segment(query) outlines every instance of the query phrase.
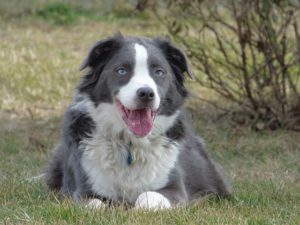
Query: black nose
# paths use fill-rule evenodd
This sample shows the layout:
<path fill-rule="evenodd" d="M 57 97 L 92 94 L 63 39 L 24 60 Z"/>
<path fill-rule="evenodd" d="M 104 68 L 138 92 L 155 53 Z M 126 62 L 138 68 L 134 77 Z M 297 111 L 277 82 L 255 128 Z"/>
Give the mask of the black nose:
<path fill-rule="evenodd" d="M 137 95 L 138 99 L 145 102 L 149 102 L 153 100 L 155 96 L 153 89 L 149 87 L 142 87 L 144 88 L 139 88 L 137 91 Z"/>

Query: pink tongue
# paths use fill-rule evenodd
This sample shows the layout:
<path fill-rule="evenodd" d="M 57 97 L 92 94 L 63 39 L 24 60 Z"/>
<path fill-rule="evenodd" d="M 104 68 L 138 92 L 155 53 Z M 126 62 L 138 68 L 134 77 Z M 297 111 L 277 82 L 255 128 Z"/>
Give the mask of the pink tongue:
<path fill-rule="evenodd" d="M 128 116 L 126 120 L 126 123 L 130 130 L 135 134 L 140 136 L 144 136 L 148 134 L 151 130 L 153 125 L 153 121 L 151 115 L 151 110 L 149 109 L 141 109 L 139 110 L 130 110 L 128 114 Z"/>

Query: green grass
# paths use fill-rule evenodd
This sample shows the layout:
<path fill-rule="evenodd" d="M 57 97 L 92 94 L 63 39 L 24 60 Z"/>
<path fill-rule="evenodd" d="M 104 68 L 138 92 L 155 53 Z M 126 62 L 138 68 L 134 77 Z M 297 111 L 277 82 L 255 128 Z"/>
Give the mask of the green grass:
<path fill-rule="evenodd" d="M 300 135 L 296 133 L 280 131 L 271 133 L 259 134 L 247 131 L 238 132 L 234 129 L 229 129 L 223 125 L 217 125 L 201 121 L 197 125 L 202 128 L 197 129 L 207 141 L 208 147 L 215 158 L 225 166 L 232 178 L 235 189 L 234 196 L 230 199 L 219 200 L 212 198 L 204 199 L 190 206 L 180 208 L 167 211 L 147 213 L 119 208 L 93 211 L 74 205 L 69 200 L 58 200 L 54 193 L 48 193 L 44 184 L 39 180 L 28 181 L 28 179 L 41 173 L 47 161 L 47 150 L 56 140 L 59 127 L 58 118 L 41 124 L 30 120 L 30 124 L 19 123 L 15 128 L 5 128 L 1 133 L 0 151 L 1 151 L 0 168 L 0 219 L 8 224 L 142 224 L 297 224 L 299 220 L 299 207 L 300 201 L 299 186 L 299 160 L 300 156 L 299 141 Z"/>
<path fill-rule="evenodd" d="M 77 20 L 68 25 L 54 23 L 50 20 L 29 15 L 25 17 L 0 22 L 0 154 L 0 224 L 197 224 L 300 224 L 300 133 L 282 130 L 256 133 L 245 128 L 233 127 L 225 120 L 213 121 L 214 110 L 203 103 L 197 103 L 197 110 L 192 111 L 192 118 L 195 129 L 201 134 L 214 158 L 224 166 L 232 179 L 235 191 L 231 199 L 206 198 L 188 206 L 167 211 L 145 212 L 115 208 L 92 211 L 74 204 L 66 199 L 61 200 L 53 193 L 49 193 L 41 180 L 27 180 L 42 173 L 47 162 L 49 151 L 55 144 L 58 138 L 63 113 L 73 95 L 75 86 L 81 75 L 78 68 L 89 48 L 95 41 L 118 31 L 128 35 L 162 36 L 165 32 L 154 20 L 122 19 L 118 18 L 109 20 L 95 19 Z M 199 93 L 200 88 L 189 85 L 198 94 L 211 95 L 207 91 Z"/>

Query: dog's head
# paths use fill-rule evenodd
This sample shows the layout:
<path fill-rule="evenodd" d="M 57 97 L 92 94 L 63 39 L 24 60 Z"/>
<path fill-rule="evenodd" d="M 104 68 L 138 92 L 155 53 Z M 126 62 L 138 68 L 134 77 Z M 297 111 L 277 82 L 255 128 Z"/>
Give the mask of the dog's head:
<path fill-rule="evenodd" d="M 85 76 L 79 87 L 79 91 L 88 95 L 96 106 L 104 102 L 108 102 L 114 104 L 118 110 L 120 116 L 129 130 L 136 135 L 142 137 L 151 132 L 156 115 L 164 115 L 169 116 L 175 113 L 182 105 L 187 95 L 187 91 L 184 85 L 184 79 L 185 73 L 192 77 L 187 60 L 183 52 L 165 40 L 131 37 L 124 37 L 121 35 L 117 35 L 96 43 L 81 66 L 81 69 L 90 68 L 89 74 Z"/>

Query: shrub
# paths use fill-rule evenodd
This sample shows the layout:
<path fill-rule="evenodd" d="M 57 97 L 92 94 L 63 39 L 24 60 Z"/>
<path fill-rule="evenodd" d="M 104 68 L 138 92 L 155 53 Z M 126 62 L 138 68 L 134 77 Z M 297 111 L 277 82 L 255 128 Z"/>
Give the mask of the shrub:
<path fill-rule="evenodd" d="M 300 37 L 297 18 L 299 18 L 299 2 L 286 0 L 228 0 L 224 1 L 212 0 L 177 0 L 168 2 L 167 13 L 161 17 L 171 37 L 182 44 L 186 48 L 196 70 L 196 81 L 204 87 L 211 89 L 235 105 L 235 110 L 231 113 L 233 121 L 251 126 L 256 129 L 275 129 L 280 127 L 300 130 L 300 90 L 299 86 L 300 68 Z M 220 106 L 220 102 L 215 103 Z"/>
<path fill-rule="evenodd" d="M 37 14 L 43 18 L 51 21 L 55 24 L 58 25 L 63 25 L 70 24 L 74 23 L 77 19 L 77 13 L 75 9 L 74 9 L 68 4 L 61 2 L 57 2 L 55 3 L 51 3 L 46 5 L 40 10 L 39 10 Z"/>

